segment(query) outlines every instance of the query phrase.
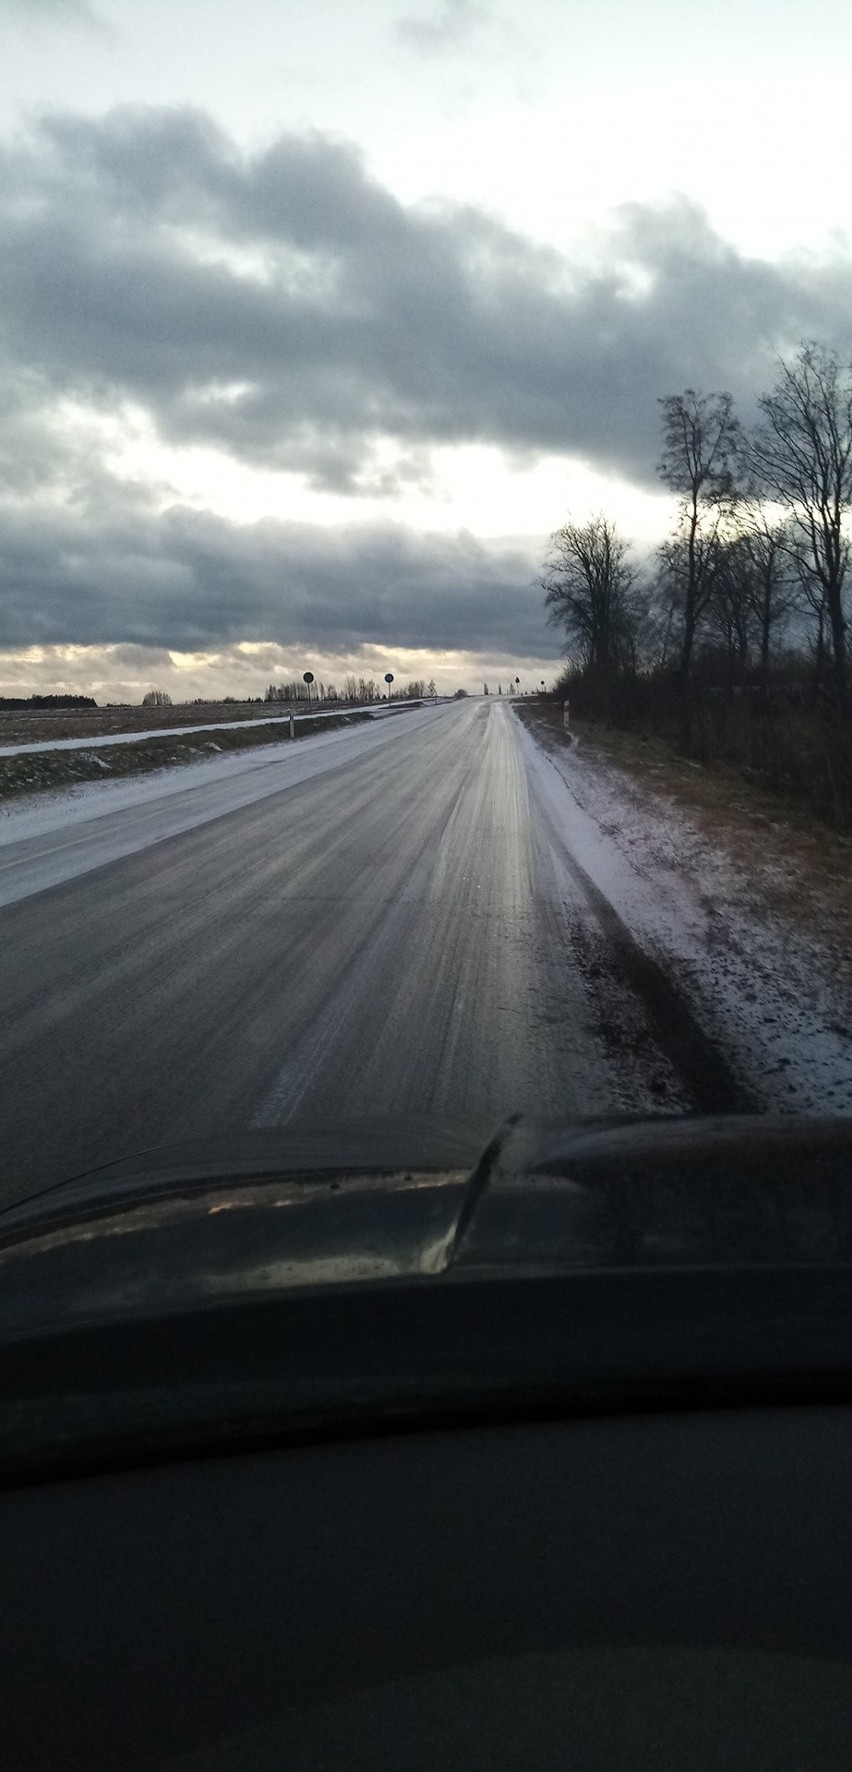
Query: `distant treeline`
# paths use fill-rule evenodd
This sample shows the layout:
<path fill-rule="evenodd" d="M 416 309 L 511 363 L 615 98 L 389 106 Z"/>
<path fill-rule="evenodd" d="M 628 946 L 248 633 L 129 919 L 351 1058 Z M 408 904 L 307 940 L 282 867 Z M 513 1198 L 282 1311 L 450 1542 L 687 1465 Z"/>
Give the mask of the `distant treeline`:
<path fill-rule="evenodd" d="M 0 709 L 21 710 L 84 709 L 94 708 L 98 705 L 92 697 L 76 695 L 48 694 L 46 695 L 34 695 L 25 698 L 0 696 Z"/>

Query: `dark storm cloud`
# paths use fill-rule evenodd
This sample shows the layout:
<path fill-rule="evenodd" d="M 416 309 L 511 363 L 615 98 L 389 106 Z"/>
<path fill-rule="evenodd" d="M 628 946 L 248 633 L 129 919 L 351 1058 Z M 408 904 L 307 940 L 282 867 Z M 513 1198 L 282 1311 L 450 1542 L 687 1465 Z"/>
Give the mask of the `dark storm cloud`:
<path fill-rule="evenodd" d="M 402 448 L 477 441 L 519 452 L 559 451 L 651 483 L 658 440 L 657 395 L 690 384 L 748 394 L 771 374 L 771 348 L 811 333 L 847 341 L 852 283 L 851 263 L 773 265 L 747 259 L 718 239 L 701 213 L 684 200 L 622 209 L 596 260 L 570 261 L 474 208 L 437 204 L 406 208 L 370 176 L 355 149 L 316 135 L 284 135 L 263 152 L 248 158 L 203 114 L 182 111 L 114 113 L 99 121 L 53 116 L 30 143 L 8 145 L 0 157 L 0 303 L 9 358 L 46 396 L 69 392 L 107 410 L 123 397 L 142 403 L 166 438 L 214 444 L 243 459 L 305 470 L 318 485 L 373 490 L 373 442 L 388 436 Z"/>
<path fill-rule="evenodd" d="M 340 650 L 374 644 L 413 649 L 503 650 L 512 655 L 550 656 L 555 647 L 543 619 L 540 592 L 532 586 L 536 560 L 519 548 L 487 547 L 470 536 L 415 536 L 400 525 L 355 525 L 335 531 L 267 520 L 246 528 L 203 513 L 178 509 L 159 515 L 128 507 L 96 520 L 67 511 L 45 512 L 37 525 L 24 512 L 7 516 L 0 530 L 0 646 L 116 643 L 201 651 L 228 642 L 262 640 Z"/>
<path fill-rule="evenodd" d="M 118 111 L 99 121 L 53 115 L 32 139 L 0 148 L 0 645 L 114 643 L 196 649 L 252 638 L 341 649 L 370 644 L 550 655 L 532 554 L 483 546 L 472 538 L 417 536 L 394 524 L 331 531 L 272 521 L 246 528 L 182 509 L 162 512 L 145 489 L 117 483 L 91 430 L 68 411 L 110 418 L 129 400 L 172 442 L 213 444 L 246 463 L 291 468 L 336 491 L 385 493 L 428 479 L 432 446 L 481 441 L 522 458 L 553 450 L 654 485 L 659 395 L 689 384 L 751 395 L 773 375 L 771 351 L 811 334 L 850 343 L 851 262 L 769 264 L 743 259 L 684 201 L 622 209 L 594 259 L 571 262 L 474 208 L 432 204 L 406 208 L 371 176 L 352 147 L 314 134 L 282 136 L 261 153 L 247 157 L 202 113 Z"/>

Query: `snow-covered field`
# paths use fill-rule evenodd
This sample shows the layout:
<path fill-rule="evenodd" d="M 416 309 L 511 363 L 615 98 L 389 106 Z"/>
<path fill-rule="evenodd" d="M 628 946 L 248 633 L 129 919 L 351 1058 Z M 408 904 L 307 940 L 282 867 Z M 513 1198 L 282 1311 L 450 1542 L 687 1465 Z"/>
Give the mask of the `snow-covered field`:
<path fill-rule="evenodd" d="M 571 853 L 641 945 L 659 958 L 683 988 L 709 1032 L 717 1033 L 766 1108 L 799 1112 L 852 1112 L 852 1007 L 848 979 L 825 939 L 770 909 L 759 869 L 747 874 L 723 848 L 711 848 L 695 822 L 669 798 L 649 790 L 599 755 L 590 756 L 581 743 L 543 750 L 525 728 L 522 740 L 530 780 L 556 825 L 568 835 Z"/>
<path fill-rule="evenodd" d="M 96 751 L 108 746 L 142 744 L 161 738 L 181 739 L 187 736 L 277 725 L 289 726 L 290 712 L 279 715 L 264 715 L 249 719 L 176 726 L 71 738 L 49 739 L 0 746 L 0 757 L 43 754 L 47 752 L 83 750 Z M 309 712 L 294 714 L 294 720 L 339 719 L 344 713 L 363 712 L 376 719 L 399 713 L 399 707 L 378 705 L 362 708 L 336 707 L 314 708 Z"/>

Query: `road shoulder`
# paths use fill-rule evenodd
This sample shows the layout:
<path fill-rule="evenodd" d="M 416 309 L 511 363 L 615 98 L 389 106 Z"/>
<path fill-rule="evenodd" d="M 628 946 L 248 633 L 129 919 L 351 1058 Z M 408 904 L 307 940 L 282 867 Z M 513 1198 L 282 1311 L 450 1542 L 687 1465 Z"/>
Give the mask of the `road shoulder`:
<path fill-rule="evenodd" d="M 568 743 L 555 721 L 518 708 L 537 778 L 580 846 L 584 865 L 638 942 L 666 965 L 710 1031 L 720 1037 L 766 1108 L 812 1113 L 852 1112 L 852 845 L 737 780 L 682 764 L 658 747 L 585 725 L 574 730 Z"/>

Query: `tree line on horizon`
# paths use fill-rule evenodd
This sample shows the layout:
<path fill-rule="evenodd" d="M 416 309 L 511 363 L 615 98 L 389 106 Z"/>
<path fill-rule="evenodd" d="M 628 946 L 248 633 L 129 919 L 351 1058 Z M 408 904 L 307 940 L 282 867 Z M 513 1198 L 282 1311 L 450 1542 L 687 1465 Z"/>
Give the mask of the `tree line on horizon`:
<path fill-rule="evenodd" d="M 93 697 L 80 694 L 47 693 L 45 694 L 33 694 L 27 697 L 0 696 L 0 710 L 28 710 L 41 711 L 96 708 L 98 704 Z"/>
<path fill-rule="evenodd" d="M 387 695 L 387 685 L 376 683 L 375 679 L 348 675 L 340 692 L 333 683 L 327 684 L 313 680 L 309 685 L 302 680 L 269 685 L 264 698 L 266 702 L 316 701 L 333 703 L 338 701 L 368 704 L 382 700 Z M 438 695 L 434 680 L 412 680 L 407 686 L 391 684 L 393 699 L 423 699 Z"/>

